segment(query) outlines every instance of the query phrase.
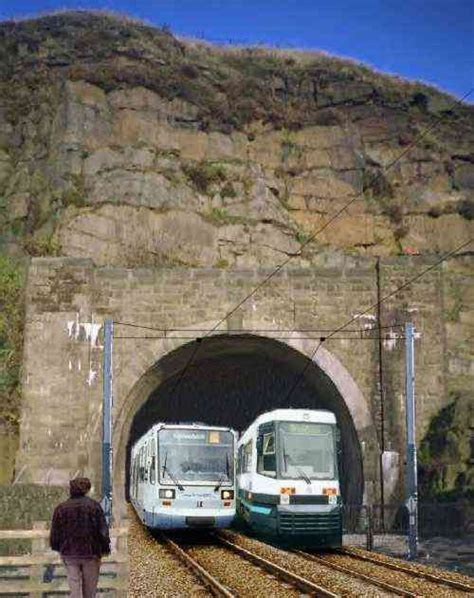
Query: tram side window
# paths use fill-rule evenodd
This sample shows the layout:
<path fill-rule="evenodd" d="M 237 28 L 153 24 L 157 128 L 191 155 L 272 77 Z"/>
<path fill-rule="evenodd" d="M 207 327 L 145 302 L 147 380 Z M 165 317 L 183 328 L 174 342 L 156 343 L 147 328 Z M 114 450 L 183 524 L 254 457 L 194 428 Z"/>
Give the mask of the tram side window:
<path fill-rule="evenodd" d="M 146 445 L 144 449 L 143 456 L 143 461 L 144 481 L 147 482 L 148 482 L 148 476 L 147 461 L 148 449 L 148 445 Z"/>
<path fill-rule="evenodd" d="M 151 484 L 155 484 L 156 474 L 155 476 L 156 468 L 156 459 L 155 455 L 152 455 L 150 464 L 149 477 Z"/>
<path fill-rule="evenodd" d="M 139 475 L 141 483 L 146 481 L 145 456 L 145 450 L 143 446 L 140 450 L 139 459 L 139 465 L 140 463 L 139 471 Z"/>
<path fill-rule="evenodd" d="M 242 456 L 242 473 L 248 473 L 251 471 L 252 459 L 252 441 L 250 441 L 243 447 Z"/>
<path fill-rule="evenodd" d="M 275 433 L 273 432 L 263 434 L 258 437 L 257 446 L 257 473 L 270 477 L 276 477 L 276 462 L 275 439 Z"/>

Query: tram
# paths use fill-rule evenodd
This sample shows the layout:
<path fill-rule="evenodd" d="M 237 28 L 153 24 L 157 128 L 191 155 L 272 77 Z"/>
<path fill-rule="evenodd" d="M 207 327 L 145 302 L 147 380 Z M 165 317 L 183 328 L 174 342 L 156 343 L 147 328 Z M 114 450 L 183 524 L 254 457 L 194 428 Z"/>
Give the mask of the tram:
<path fill-rule="evenodd" d="M 339 547 L 342 543 L 342 504 L 338 474 L 338 455 L 339 435 L 335 415 L 325 410 L 278 409 L 259 416 L 242 435 L 238 443 L 237 486 L 237 509 L 238 521 L 255 532 L 279 543 L 310 547 Z"/>
<path fill-rule="evenodd" d="M 235 515 L 235 464 L 236 433 L 230 428 L 208 426 L 201 424 L 178 424 L 157 423 L 133 445 L 131 453 L 130 484 L 130 496 L 133 507 L 144 524 L 150 528 L 167 529 L 228 527 L 233 520 Z"/>

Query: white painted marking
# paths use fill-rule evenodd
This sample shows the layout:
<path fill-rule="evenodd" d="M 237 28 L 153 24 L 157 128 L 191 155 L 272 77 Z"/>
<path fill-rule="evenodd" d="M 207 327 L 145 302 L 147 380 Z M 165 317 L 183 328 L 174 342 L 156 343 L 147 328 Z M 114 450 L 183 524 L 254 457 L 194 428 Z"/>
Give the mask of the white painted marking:
<path fill-rule="evenodd" d="M 69 338 L 79 339 L 81 328 L 84 330 L 85 340 L 90 341 L 91 347 L 100 347 L 97 343 L 99 334 L 102 324 L 93 322 L 79 322 L 79 315 L 77 315 L 76 320 L 77 321 L 71 320 L 66 323 Z"/>
<path fill-rule="evenodd" d="M 68 321 L 67 323 L 68 335 L 70 338 L 72 337 L 74 332 L 74 328 L 75 322 L 73 321 Z"/>
<path fill-rule="evenodd" d="M 383 341 L 383 345 L 386 350 L 391 351 L 395 349 L 399 335 L 391 329 L 388 334 L 388 338 L 384 339 Z"/>
<path fill-rule="evenodd" d="M 91 368 L 89 371 L 87 380 L 87 384 L 90 386 L 92 385 L 95 380 L 97 376 L 97 371 L 96 371 Z"/>
<path fill-rule="evenodd" d="M 102 325 L 99 323 L 89 322 L 85 322 L 80 325 L 85 329 L 86 339 L 90 341 L 91 347 L 95 347 L 96 345 L 100 329 Z"/>
<path fill-rule="evenodd" d="M 353 318 L 372 320 L 370 321 L 374 321 L 376 320 L 376 316 L 371 314 L 354 314 Z"/>

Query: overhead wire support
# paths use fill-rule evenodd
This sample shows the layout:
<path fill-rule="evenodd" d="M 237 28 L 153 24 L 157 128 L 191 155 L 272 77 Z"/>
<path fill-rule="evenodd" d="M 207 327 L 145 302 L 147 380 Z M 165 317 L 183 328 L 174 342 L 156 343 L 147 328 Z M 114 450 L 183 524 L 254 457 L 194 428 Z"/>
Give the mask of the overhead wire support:
<path fill-rule="evenodd" d="M 303 249 L 309 245 L 358 199 L 363 195 L 365 191 L 371 187 L 388 171 L 401 161 L 403 157 L 409 153 L 412 149 L 418 145 L 420 141 L 445 119 L 452 109 L 459 105 L 473 93 L 474 89 L 473 87 L 460 98 L 456 100 L 446 109 L 442 115 L 434 119 L 432 123 L 422 131 L 419 134 L 401 153 L 380 170 L 378 174 L 374 176 L 365 189 L 356 194 L 337 211 L 318 229 L 312 234 L 300 246 L 299 251 L 291 254 L 281 263 L 277 265 L 274 269 L 241 300 L 229 311 L 210 329 L 205 332 L 204 337 L 208 336 L 214 332 L 231 316 L 241 307 L 275 276 L 293 259 L 302 255 Z"/>
<path fill-rule="evenodd" d="M 212 328 L 186 328 L 174 327 L 170 328 L 164 327 L 154 327 L 142 325 L 134 323 L 118 321 L 114 321 L 114 325 L 118 325 L 135 328 L 159 332 L 163 332 L 164 338 L 177 338 L 166 336 L 170 333 L 177 332 L 189 332 L 204 333 L 209 332 Z M 302 333 L 322 333 L 331 332 L 333 328 L 302 328 L 297 330 L 293 328 L 289 329 L 269 328 L 254 328 L 250 329 L 241 328 L 237 329 L 226 329 L 226 333 L 249 333 L 266 332 L 291 333 L 295 332 Z M 404 328 L 405 323 L 392 323 L 394 324 L 379 327 L 375 326 L 362 329 L 353 329 L 347 330 L 347 332 L 356 333 L 371 331 L 381 330 L 385 329 Z"/>
<path fill-rule="evenodd" d="M 210 329 L 200 339 L 196 346 L 178 380 L 177 389 L 179 389 L 183 376 L 186 372 L 194 358 L 199 347 L 199 343 L 216 331 L 219 327 L 283 269 L 291 260 L 302 255 L 302 250 L 311 243 L 325 230 L 360 197 L 364 194 L 365 191 L 376 183 L 385 173 L 396 165 L 406 155 L 430 132 L 443 121 L 453 108 L 460 104 L 472 94 L 474 87 L 459 99 L 451 104 L 444 114 L 434 119 L 432 123 L 427 127 L 395 158 L 388 164 L 382 168 L 380 172 L 372 178 L 367 187 L 355 195 L 347 202 L 303 243 L 302 243 L 298 252 L 289 255 L 282 263 L 277 265 L 274 269 L 241 300 L 229 311 Z M 315 355 L 322 343 L 333 336 L 340 330 L 344 328 L 363 314 L 359 315 L 351 319 L 349 323 L 338 329 L 320 342 L 313 355 Z M 363 313 L 366 313 L 372 308 L 370 308 Z"/>
<path fill-rule="evenodd" d="M 120 335 L 118 336 L 114 336 L 114 340 L 185 340 L 201 342 L 203 337 L 189 336 L 124 336 Z M 384 336 L 365 336 L 361 334 L 358 336 L 343 336 L 333 337 L 325 340 L 342 340 L 361 341 L 386 340 L 390 337 Z M 279 340 L 317 340 L 321 337 L 313 336 L 280 336 L 278 335 L 269 337 L 270 339 Z M 402 334 L 396 338 L 404 338 Z"/>
<path fill-rule="evenodd" d="M 363 311 L 350 319 L 343 325 L 335 329 L 326 337 L 321 337 L 318 344 L 313 352 L 309 357 L 303 369 L 297 378 L 286 399 L 288 402 L 295 390 L 298 386 L 306 371 L 312 362 L 323 343 L 328 341 L 341 331 L 358 319 L 378 307 L 387 300 L 412 284 L 445 261 L 466 247 L 474 241 L 474 236 L 456 247 L 456 248 L 445 254 L 437 261 L 398 287 L 393 291 L 387 294 Z"/>
<path fill-rule="evenodd" d="M 387 165 L 383 167 L 379 173 L 372 178 L 367 187 L 355 195 L 345 204 L 305 241 L 301 245 L 299 251 L 290 255 L 270 273 L 249 293 L 233 308 L 224 316 L 215 325 L 206 336 L 213 332 L 242 306 L 275 276 L 295 257 L 301 256 L 303 249 L 311 243 L 360 197 L 363 195 L 366 189 L 372 187 L 386 172 L 392 168 L 406 155 L 441 122 L 445 119 L 447 114 L 455 107 L 460 104 L 472 94 L 474 88 L 471 88 L 466 94 L 451 104 L 444 114 L 438 117 L 425 129 L 395 158 Z"/>

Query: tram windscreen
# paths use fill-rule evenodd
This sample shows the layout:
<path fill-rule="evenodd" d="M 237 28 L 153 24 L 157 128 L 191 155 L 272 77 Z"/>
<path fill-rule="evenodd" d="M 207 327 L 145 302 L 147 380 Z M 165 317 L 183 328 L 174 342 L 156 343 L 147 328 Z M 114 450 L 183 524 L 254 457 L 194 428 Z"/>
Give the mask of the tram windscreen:
<path fill-rule="evenodd" d="M 280 422 L 278 426 L 279 430 L 280 468 L 281 477 L 285 479 L 335 479 L 337 474 L 336 467 L 336 455 L 335 426 L 329 424 L 298 422 Z"/>
<path fill-rule="evenodd" d="M 158 432 L 160 482 L 165 484 L 178 482 L 194 484 L 211 483 L 221 483 L 223 486 L 233 484 L 234 468 L 234 438 L 232 432 L 219 430 L 199 430 L 183 429 L 163 429 Z"/>

